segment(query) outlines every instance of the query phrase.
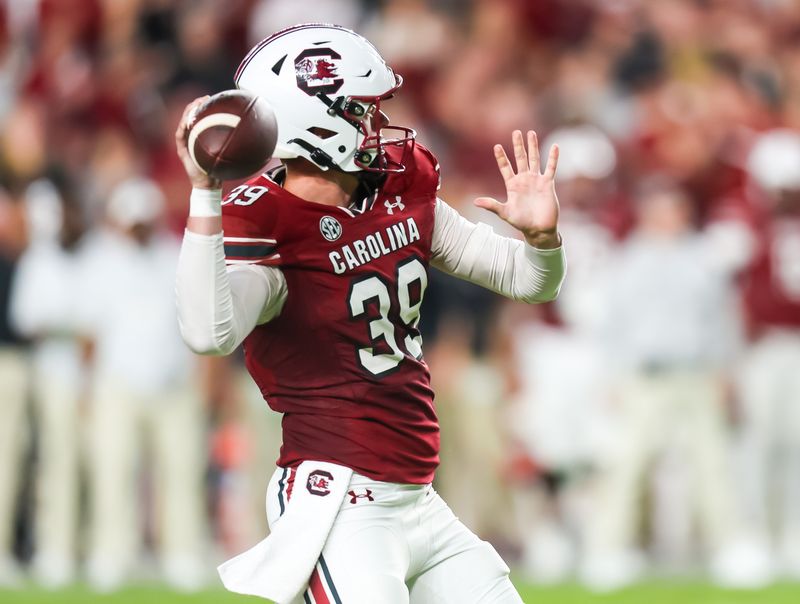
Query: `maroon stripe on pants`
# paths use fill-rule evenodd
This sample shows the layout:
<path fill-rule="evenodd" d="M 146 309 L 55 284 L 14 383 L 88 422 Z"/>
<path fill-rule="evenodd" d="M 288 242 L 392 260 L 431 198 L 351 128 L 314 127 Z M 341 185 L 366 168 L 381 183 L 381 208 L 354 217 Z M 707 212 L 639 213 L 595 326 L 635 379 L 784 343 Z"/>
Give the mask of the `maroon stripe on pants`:
<path fill-rule="evenodd" d="M 289 476 L 287 482 L 286 493 L 287 501 L 291 500 L 291 495 L 292 495 L 296 472 L 296 468 L 290 468 Z"/>
<path fill-rule="evenodd" d="M 314 597 L 316 604 L 330 604 L 330 601 L 326 593 L 322 584 L 318 570 L 316 568 L 311 576 L 309 583 L 309 589 Z"/>

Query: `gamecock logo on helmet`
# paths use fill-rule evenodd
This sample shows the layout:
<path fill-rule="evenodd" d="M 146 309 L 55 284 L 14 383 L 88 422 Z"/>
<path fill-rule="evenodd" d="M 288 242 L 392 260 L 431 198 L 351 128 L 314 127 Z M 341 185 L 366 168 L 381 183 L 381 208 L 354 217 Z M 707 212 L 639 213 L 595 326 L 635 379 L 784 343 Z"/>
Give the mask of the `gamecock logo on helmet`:
<path fill-rule="evenodd" d="M 295 67 L 297 86 L 311 97 L 318 93 L 331 94 L 339 90 L 344 81 L 337 73 L 337 63 L 342 57 L 330 48 L 315 48 L 303 50 L 295 59 Z"/>

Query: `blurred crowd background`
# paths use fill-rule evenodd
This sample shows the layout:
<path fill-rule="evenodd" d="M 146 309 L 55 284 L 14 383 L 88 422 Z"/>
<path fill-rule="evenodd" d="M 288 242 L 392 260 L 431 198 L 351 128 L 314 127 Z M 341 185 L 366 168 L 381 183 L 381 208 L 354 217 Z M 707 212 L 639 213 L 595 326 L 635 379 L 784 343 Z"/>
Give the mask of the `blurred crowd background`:
<path fill-rule="evenodd" d="M 175 265 L 190 189 L 174 151 L 173 133 L 187 101 L 232 87 L 232 74 L 249 47 L 281 27 L 311 20 L 350 26 L 369 38 L 406 82 L 400 95 L 385 107 L 393 122 L 414 127 L 442 162 L 443 198 L 474 220 L 492 221 L 470 205 L 475 196 L 504 194 L 490 148 L 517 128 L 536 128 L 546 147 L 557 141 L 563 148 L 557 183 L 570 273 L 557 303 L 526 307 L 441 275 L 433 276 L 422 319 L 444 435 L 438 489 L 467 524 L 498 547 L 521 574 L 540 582 L 578 580 L 598 590 L 618 588 L 647 575 L 707 577 L 723 585 L 749 587 L 800 577 L 800 3 L 796 0 L 361 0 L 0 0 L 0 585 L 16 585 L 26 577 L 53 589 L 82 579 L 103 592 L 153 576 L 190 591 L 213 581 L 213 564 L 259 541 L 266 531 L 262 501 L 280 441 L 280 417 L 268 411 L 238 358 L 202 359 L 191 356 L 178 338 L 173 297 Z"/>

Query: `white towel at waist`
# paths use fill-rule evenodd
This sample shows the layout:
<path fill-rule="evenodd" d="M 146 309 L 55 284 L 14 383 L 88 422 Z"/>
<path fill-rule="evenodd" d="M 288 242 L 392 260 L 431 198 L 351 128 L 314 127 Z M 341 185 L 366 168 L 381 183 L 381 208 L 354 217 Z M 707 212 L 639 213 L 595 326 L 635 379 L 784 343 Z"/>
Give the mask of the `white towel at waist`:
<path fill-rule="evenodd" d="M 326 462 L 306 461 L 299 465 L 295 474 L 293 492 L 279 521 L 274 524 L 271 534 L 252 548 L 219 566 L 218 571 L 225 588 L 235 593 L 257 596 L 272 600 L 278 604 L 289 604 L 305 589 L 339 511 L 353 473 L 352 469 Z"/>

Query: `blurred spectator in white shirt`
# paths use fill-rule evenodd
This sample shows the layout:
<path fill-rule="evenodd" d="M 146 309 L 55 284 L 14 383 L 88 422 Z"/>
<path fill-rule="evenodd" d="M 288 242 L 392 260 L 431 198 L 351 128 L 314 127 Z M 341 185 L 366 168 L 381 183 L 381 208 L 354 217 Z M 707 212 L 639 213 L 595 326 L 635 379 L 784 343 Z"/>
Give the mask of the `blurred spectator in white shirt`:
<path fill-rule="evenodd" d="M 728 446 L 725 369 L 730 351 L 729 333 L 736 332 L 737 316 L 730 311 L 734 292 L 733 276 L 747 259 L 747 255 L 731 251 L 730 241 L 740 236 L 736 226 L 720 224 L 700 233 L 693 228 L 693 206 L 683 191 L 667 182 L 652 181 L 645 186 L 637 204 L 638 226 L 614 259 L 609 291 L 606 351 L 611 364 L 618 429 L 613 448 L 600 475 L 600 501 L 595 509 L 583 580 L 597 588 L 614 588 L 634 580 L 643 566 L 637 530 L 645 513 L 643 501 L 660 461 L 677 456 L 678 474 L 691 485 L 689 500 L 676 503 L 697 512 L 697 524 L 705 550 L 710 556 L 714 578 L 720 582 L 740 585 L 761 579 L 749 575 L 733 543 L 738 537 Z"/>
<path fill-rule="evenodd" d="M 768 132 L 757 140 L 749 156 L 748 167 L 751 178 L 750 194 L 755 215 L 751 222 L 757 249 L 743 281 L 743 291 L 751 342 L 739 373 L 742 406 L 740 487 L 749 526 L 772 560 L 774 573 L 796 580 L 800 577 L 800 131 L 782 129 Z"/>
<path fill-rule="evenodd" d="M 85 228 L 83 210 L 71 186 L 61 176 L 54 179 L 40 179 L 28 187 L 26 198 L 29 245 L 19 262 L 12 293 L 12 319 L 18 330 L 33 341 L 33 370 L 32 391 L 39 452 L 36 468 L 35 543 L 34 571 L 38 582 L 49 588 L 58 588 L 74 580 L 77 550 L 79 450 L 80 436 L 79 409 L 83 385 L 83 369 L 77 333 L 78 300 L 77 291 L 80 276 L 81 242 Z"/>
<path fill-rule="evenodd" d="M 603 132 L 588 124 L 557 129 L 543 142 L 544 151 L 558 143 L 562 158 L 557 175 L 561 212 L 559 229 L 569 249 L 569 275 L 555 304 L 547 305 L 548 316 L 540 317 L 541 310 L 516 307 L 510 310 L 516 315 L 511 327 L 515 377 L 518 387 L 512 406 L 510 429 L 542 476 L 531 485 L 526 481 L 514 492 L 520 533 L 522 537 L 524 572 L 538 582 L 563 581 L 574 570 L 584 522 L 580 516 L 589 469 L 603 456 L 609 428 L 606 417 L 607 371 L 600 338 L 606 311 L 609 261 L 617 241 L 611 219 L 617 207 L 616 172 L 617 156 L 613 144 Z"/>
<path fill-rule="evenodd" d="M 110 197 L 106 214 L 109 228 L 103 229 L 88 243 L 80 290 L 82 322 L 86 334 L 94 343 L 91 383 L 89 431 L 90 527 L 88 578 L 95 589 L 110 591 L 126 580 L 141 550 L 144 528 L 140 512 L 139 465 L 146 450 L 149 454 L 154 496 L 153 515 L 156 545 L 166 580 L 175 587 L 188 590 L 200 587 L 204 579 L 203 550 L 202 476 L 206 460 L 202 438 L 204 413 L 193 377 L 193 358 L 179 337 L 173 292 L 179 241 L 162 228 L 163 196 L 153 182 L 136 178 L 120 184 Z"/>

